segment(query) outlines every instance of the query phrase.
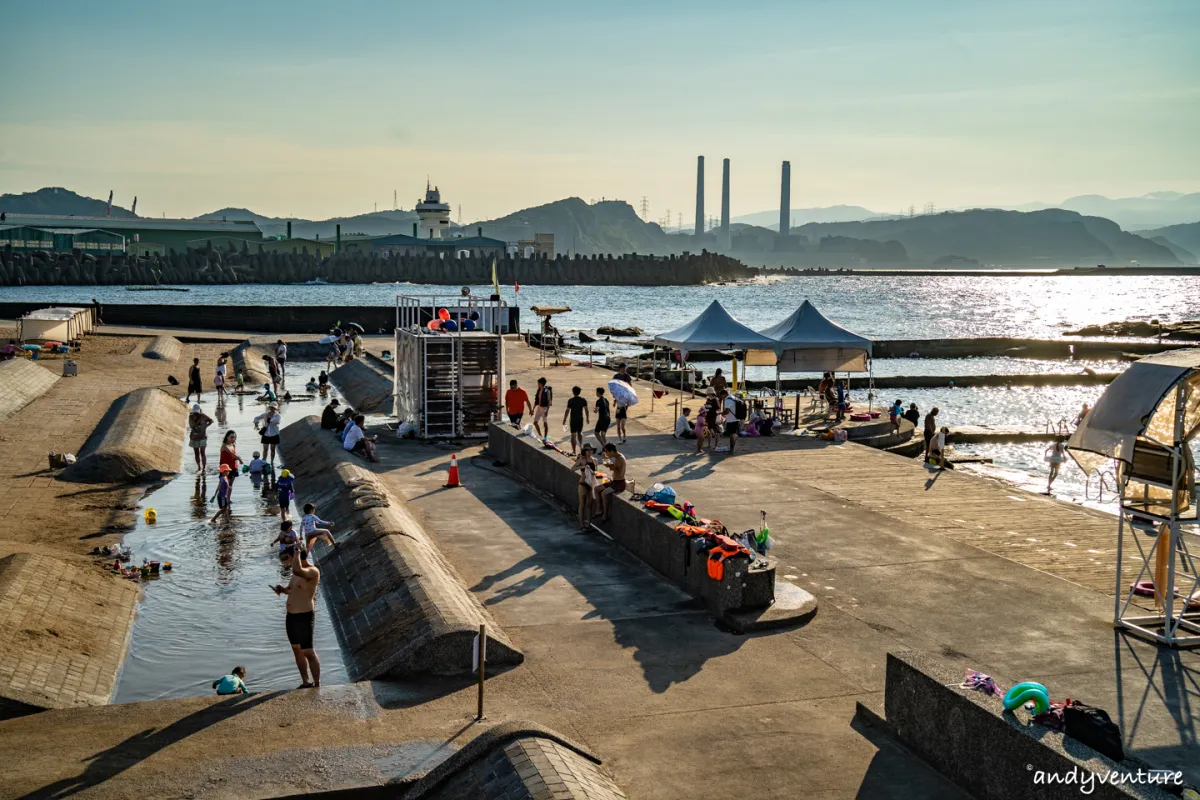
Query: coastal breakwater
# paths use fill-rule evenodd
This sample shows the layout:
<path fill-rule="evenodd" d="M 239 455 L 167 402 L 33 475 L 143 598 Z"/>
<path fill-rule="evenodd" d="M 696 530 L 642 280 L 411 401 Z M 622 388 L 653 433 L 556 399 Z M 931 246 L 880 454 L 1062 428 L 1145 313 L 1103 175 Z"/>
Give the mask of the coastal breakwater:
<path fill-rule="evenodd" d="M 39 397 L 51 388 L 59 378 L 58 375 L 35 362 L 23 359 L 14 359 L 0 362 L 0 421 L 15 413 Z"/>
<path fill-rule="evenodd" d="M 655 256 L 637 254 L 518 259 L 486 253 L 459 258 L 418 255 L 386 255 L 353 251 L 323 257 L 299 248 L 295 253 L 206 248 L 153 256 L 108 255 L 97 257 L 87 254 L 0 251 L 0 286 L 38 286 L 73 285 L 104 286 L 172 284 L 288 284 L 320 279 L 332 283 L 403 282 L 434 285 L 491 284 L 494 264 L 497 278 L 501 284 L 669 286 L 749 279 L 760 272 L 731 257 L 705 251 L 698 254 Z"/>
<path fill-rule="evenodd" d="M 318 545 L 316 552 L 323 575 L 322 587 L 341 643 L 348 673 L 354 681 L 425 674 L 466 674 L 472 670 L 472 641 L 483 623 L 489 635 L 487 662 L 499 666 L 520 664 L 524 657 L 470 591 L 431 538 L 400 501 L 386 489 L 376 475 L 343 450 L 333 433 L 322 429 L 316 416 L 293 422 L 282 431 L 281 453 L 298 478 L 297 504 L 311 502 L 338 522 L 334 531 L 336 547 Z"/>

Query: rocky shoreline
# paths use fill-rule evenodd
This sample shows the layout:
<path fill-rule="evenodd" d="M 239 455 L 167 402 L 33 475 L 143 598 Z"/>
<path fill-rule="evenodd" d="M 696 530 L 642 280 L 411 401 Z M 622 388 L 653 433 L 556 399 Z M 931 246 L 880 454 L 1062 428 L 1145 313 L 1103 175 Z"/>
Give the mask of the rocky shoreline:
<path fill-rule="evenodd" d="M 1086 326 L 1076 330 L 1063 332 L 1066 336 L 1152 338 L 1177 341 L 1200 341 L 1200 320 L 1188 320 L 1171 323 L 1160 323 L 1154 320 L 1128 320 L 1125 321 Z"/>

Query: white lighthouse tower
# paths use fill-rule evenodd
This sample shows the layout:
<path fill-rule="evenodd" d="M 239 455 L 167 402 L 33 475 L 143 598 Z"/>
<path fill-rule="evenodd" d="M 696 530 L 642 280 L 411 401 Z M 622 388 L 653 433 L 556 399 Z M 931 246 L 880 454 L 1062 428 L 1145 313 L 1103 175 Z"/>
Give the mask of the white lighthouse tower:
<path fill-rule="evenodd" d="M 436 186 L 431 187 L 428 181 L 424 201 L 418 202 L 415 209 L 419 218 L 419 234 L 422 239 L 434 238 L 439 239 L 443 237 L 443 231 L 449 232 L 451 209 L 449 205 L 441 201 L 440 192 Z"/>

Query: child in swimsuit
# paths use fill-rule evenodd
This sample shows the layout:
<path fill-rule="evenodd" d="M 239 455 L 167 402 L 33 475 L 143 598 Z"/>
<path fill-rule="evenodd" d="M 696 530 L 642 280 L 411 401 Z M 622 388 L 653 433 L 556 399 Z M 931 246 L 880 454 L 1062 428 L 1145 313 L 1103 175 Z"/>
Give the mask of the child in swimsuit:
<path fill-rule="evenodd" d="M 301 535 L 294 530 L 294 523 L 290 520 L 284 520 L 280 526 L 280 532 L 272 544 L 279 544 L 279 556 L 282 558 L 290 558 L 293 556 L 296 546 L 302 543 Z"/>

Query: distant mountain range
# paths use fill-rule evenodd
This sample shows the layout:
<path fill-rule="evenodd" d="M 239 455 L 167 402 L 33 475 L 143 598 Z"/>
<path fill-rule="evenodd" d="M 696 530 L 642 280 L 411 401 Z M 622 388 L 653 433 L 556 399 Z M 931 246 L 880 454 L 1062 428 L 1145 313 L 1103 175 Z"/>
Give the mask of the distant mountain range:
<path fill-rule="evenodd" d="M 1034 203 L 1012 206 L 1013 210 L 1028 211 L 1056 208 L 1076 211 L 1084 215 L 1104 217 L 1113 221 L 1126 230 L 1135 231 L 1200 221 L 1200 193 L 1185 193 L 1162 191 L 1135 197 L 1114 199 L 1099 195 L 1083 195 L 1069 198 L 1057 204 Z"/>
<path fill-rule="evenodd" d="M 1146 266 L 1196 264 L 1200 248 L 1200 206 L 1188 222 L 1130 233 L 1108 218 L 1060 208 L 1031 210 L 975 209 L 909 217 L 880 215 L 856 205 L 792 210 L 797 222 L 788 241 L 780 242 L 776 232 L 778 212 L 761 212 L 737 218 L 732 227 L 733 254 L 754 263 L 805 265 L 911 265 L 969 263 L 1012 266 L 1127 265 L 1133 260 Z M 717 235 L 668 234 L 658 224 L 643 222 L 629 204 L 620 200 L 591 203 L 572 197 L 462 227 L 471 233 L 481 227 L 484 235 L 507 241 L 531 239 L 535 233 L 553 233 L 558 252 L 586 255 L 631 253 L 660 254 L 722 249 Z M 390 210 L 320 221 L 267 217 L 243 208 L 228 207 L 203 215 L 197 219 L 253 220 L 267 236 L 284 235 L 291 221 L 293 237 L 329 239 L 340 223 L 343 235 L 410 233 L 417 218 L 414 211 Z M 68 190 L 50 188 L 19 195 L 0 195 L 0 210 L 15 213 L 104 216 L 106 202 L 74 194 Z M 1132 199 L 1071 198 L 1079 204 L 1101 202 L 1145 209 L 1169 207 L 1182 214 L 1199 196 L 1163 192 Z M 114 206 L 113 216 L 132 217 L 128 210 Z M 755 219 L 768 223 L 768 227 L 744 221 Z"/>

